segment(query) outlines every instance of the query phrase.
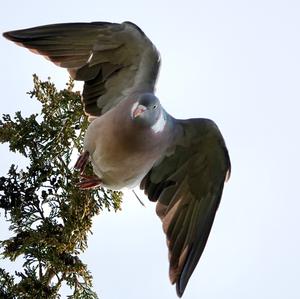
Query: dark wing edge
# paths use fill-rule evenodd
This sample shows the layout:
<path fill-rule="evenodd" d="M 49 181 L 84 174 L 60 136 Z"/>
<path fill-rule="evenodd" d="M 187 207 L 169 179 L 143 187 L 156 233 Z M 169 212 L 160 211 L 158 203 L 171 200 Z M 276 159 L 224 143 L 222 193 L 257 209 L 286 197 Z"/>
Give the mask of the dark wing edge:
<path fill-rule="evenodd" d="M 142 181 L 140 186 L 145 192 L 151 201 L 157 201 L 156 212 L 162 221 L 163 229 L 167 238 L 170 265 L 169 272 L 171 283 L 176 283 L 177 296 L 181 297 L 205 247 L 222 194 L 224 182 L 229 176 L 231 170 L 229 155 L 222 136 L 218 128 L 210 119 L 191 119 L 178 122 L 177 126 L 182 127 L 181 132 L 175 140 L 170 152 L 156 165 L 149 172 Z"/>
<path fill-rule="evenodd" d="M 133 23 L 125 22 L 121 24 L 105 22 L 93 22 L 91 23 L 65 23 L 40 26 L 21 30 L 17 30 L 3 33 L 4 37 L 38 54 L 42 55 L 60 67 L 67 68 L 72 78 L 76 80 L 85 81 L 82 97 L 85 111 L 89 116 L 99 116 L 112 108 L 129 95 L 139 91 L 153 92 L 159 70 L 160 61 L 159 54 L 155 47 L 139 27 Z"/>

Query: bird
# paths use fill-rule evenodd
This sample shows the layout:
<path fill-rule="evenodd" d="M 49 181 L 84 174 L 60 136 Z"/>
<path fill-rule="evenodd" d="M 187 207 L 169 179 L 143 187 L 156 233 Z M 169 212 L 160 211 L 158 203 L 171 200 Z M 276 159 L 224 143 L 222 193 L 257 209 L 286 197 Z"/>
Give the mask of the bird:
<path fill-rule="evenodd" d="M 230 178 L 231 166 L 229 154 L 223 137 L 215 122 L 207 118 L 176 119 L 164 109 L 155 93 L 155 87 L 160 67 L 160 55 L 154 44 L 138 26 L 127 21 L 122 23 L 100 22 L 82 23 L 61 23 L 5 32 L 3 36 L 13 42 L 43 56 L 60 67 L 66 68 L 74 80 L 84 81 L 82 96 L 84 111 L 88 116 L 90 121 L 84 140 L 84 148 L 75 165 L 80 172 L 80 178 L 77 187 L 84 190 L 101 186 L 116 190 L 138 186 L 143 190 L 149 200 L 156 203 L 156 212 L 161 221 L 167 242 L 169 262 L 169 277 L 172 284 L 176 284 L 176 290 L 178 297 L 182 296 L 206 245 L 221 198 L 224 184 Z M 90 161 L 95 174 L 88 176 L 84 174 L 85 167 Z"/>

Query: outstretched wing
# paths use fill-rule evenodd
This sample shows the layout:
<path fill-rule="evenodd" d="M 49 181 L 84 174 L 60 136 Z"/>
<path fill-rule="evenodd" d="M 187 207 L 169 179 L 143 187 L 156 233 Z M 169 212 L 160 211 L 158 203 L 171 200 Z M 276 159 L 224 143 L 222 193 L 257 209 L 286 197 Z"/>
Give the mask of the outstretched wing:
<path fill-rule="evenodd" d="M 131 22 L 125 22 L 121 24 L 104 22 L 94 22 L 92 23 L 71 23 L 47 25 L 21 30 L 12 31 L 4 33 L 4 37 L 45 57 L 61 67 L 67 68 L 73 79 L 84 81 L 83 100 L 85 112 L 92 116 L 98 116 L 104 113 L 132 94 L 139 92 L 153 92 L 159 69 L 159 54 L 154 46 L 141 29 Z"/>
<path fill-rule="evenodd" d="M 189 120 L 178 120 L 176 125 L 180 132 L 168 154 L 156 165 L 150 171 L 141 182 L 141 187 L 152 201 L 157 201 L 156 212 L 162 221 L 163 229 L 166 234 L 169 251 L 170 271 L 170 281 L 176 284 L 178 297 L 181 297 L 185 289 L 189 279 L 200 258 L 206 244 L 221 197 L 224 183 L 230 172 L 230 159 L 223 138 L 217 127 L 210 119 L 191 119 Z"/>

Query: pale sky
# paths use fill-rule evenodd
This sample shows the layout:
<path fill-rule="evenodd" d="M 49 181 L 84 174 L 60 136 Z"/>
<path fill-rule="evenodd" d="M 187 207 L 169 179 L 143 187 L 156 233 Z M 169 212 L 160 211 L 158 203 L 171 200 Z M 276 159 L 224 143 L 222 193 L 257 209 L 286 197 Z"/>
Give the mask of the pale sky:
<path fill-rule="evenodd" d="M 293 299 L 300 298 L 300 200 L 299 196 L 300 142 L 299 137 L 300 115 L 300 5 L 299 1 L 234 0 L 194 1 L 113 1 L 31 1 L 4 0 L 1 5 L 0 18 L 0 32 L 51 23 L 85 21 L 104 21 L 121 22 L 127 20 L 134 22 L 147 34 L 161 53 L 162 65 L 157 87 L 157 94 L 166 110 L 176 118 L 204 117 L 213 119 L 222 131 L 228 147 L 232 163 L 232 177 L 225 187 L 222 200 L 204 253 L 190 281 L 183 298 L 188 299 L 253 299 Z M 154 211 L 154 205 L 144 198 L 144 209 L 130 192 L 124 203 L 122 213 L 105 213 L 94 218 L 93 234 L 89 239 L 89 247 L 83 257 L 94 277 L 94 287 L 100 298 L 114 299 L 127 298 L 133 299 L 176 298 L 175 288 L 169 284 L 167 250 L 160 222 Z M 63 87 L 68 77 L 66 71 L 55 66 L 41 57 L 0 38 L 1 56 L 1 113 L 13 113 L 19 109 L 26 115 L 37 112 L 39 107 L 25 95 L 32 87 L 32 74 L 37 73 L 43 80 L 50 76 L 59 88 Z M 4 175 L 11 163 L 24 163 L 17 155 L 9 153 L 7 145 L 0 145 L 0 175 Z M 8 233 L 2 219 L 0 239 L 7 237 Z M 13 269 L 12 264 L 0 262 L 0 266 Z"/>

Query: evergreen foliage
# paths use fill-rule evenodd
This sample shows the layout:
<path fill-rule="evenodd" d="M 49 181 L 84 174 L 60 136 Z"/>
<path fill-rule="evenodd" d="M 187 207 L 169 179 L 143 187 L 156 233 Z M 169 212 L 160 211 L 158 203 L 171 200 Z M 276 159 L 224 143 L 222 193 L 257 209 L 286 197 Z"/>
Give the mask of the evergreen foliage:
<path fill-rule="evenodd" d="M 21 169 L 16 165 L 11 165 L 7 175 L 0 177 L 0 207 L 2 211 L 1 216 L 8 219 L 13 237 L 0 242 L 2 257 L 13 261 L 18 257 L 23 257 L 25 261 L 21 271 L 12 274 L 0 268 L 0 298 L 60 298 L 59 292 L 63 282 L 73 290 L 69 298 L 98 298 L 92 290 L 92 277 L 85 264 L 81 261 L 79 256 L 87 247 L 87 236 L 91 232 L 92 218 L 105 208 L 109 210 L 119 211 L 122 193 L 101 189 L 82 191 L 75 186 L 79 179 L 79 173 L 72 169 L 75 160 L 82 147 L 84 133 L 88 125 L 87 117 L 84 115 L 79 92 L 73 92 L 73 83 L 71 79 L 64 90 L 58 91 L 51 81 L 43 82 L 34 74 L 34 89 L 28 94 L 42 104 L 41 113 L 25 117 L 18 111 L 14 117 L 5 114 L 0 122 L 0 142 L 9 144 L 10 151 L 19 153 L 28 159 L 28 165 L 25 169 Z"/>

